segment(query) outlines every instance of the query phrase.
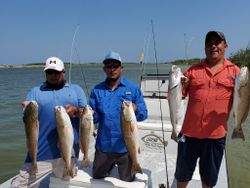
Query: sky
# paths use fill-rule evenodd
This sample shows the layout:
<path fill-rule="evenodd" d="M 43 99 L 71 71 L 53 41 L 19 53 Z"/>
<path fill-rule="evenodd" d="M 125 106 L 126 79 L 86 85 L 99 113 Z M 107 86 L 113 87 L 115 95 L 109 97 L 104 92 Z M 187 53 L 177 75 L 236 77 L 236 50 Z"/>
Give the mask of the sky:
<path fill-rule="evenodd" d="M 202 58 L 205 56 L 204 49 L 204 39 L 207 32 L 211 30 L 216 30 L 224 32 L 229 46 L 226 55 L 227 57 L 241 49 L 245 49 L 250 39 L 250 0 L 0 0 L 0 65 L 9 65 L 24 64 L 40 62 L 45 62 L 48 57 L 55 56 L 59 57 L 65 62 L 80 63 L 101 62 L 109 51 L 114 51 L 120 53 L 123 62 L 139 62 L 140 54 L 143 50 L 145 54 L 145 62 L 165 62 L 179 59 Z"/>

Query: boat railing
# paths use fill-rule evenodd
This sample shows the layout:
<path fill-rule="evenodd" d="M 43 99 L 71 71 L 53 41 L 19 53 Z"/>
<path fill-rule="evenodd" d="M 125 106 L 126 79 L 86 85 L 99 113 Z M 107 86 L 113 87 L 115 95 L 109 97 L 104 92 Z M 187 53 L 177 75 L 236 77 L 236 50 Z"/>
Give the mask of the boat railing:
<path fill-rule="evenodd" d="M 168 86 L 169 74 L 161 74 L 152 73 L 148 74 L 143 74 L 141 77 L 140 85 L 143 93 L 144 98 L 149 98 L 166 99 L 168 92 Z"/>

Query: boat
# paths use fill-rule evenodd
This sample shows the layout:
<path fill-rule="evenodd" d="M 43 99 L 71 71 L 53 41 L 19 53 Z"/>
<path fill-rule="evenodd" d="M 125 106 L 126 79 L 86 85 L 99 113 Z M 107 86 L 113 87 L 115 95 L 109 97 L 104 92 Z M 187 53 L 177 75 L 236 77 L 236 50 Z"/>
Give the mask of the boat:
<path fill-rule="evenodd" d="M 126 188 L 155 188 L 159 187 L 162 188 L 167 187 L 176 188 L 176 181 L 174 177 L 177 153 L 177 143 L 171 139 L 172 126 L 170 120 L 168 102 L 166 98 L 168 91 L 168 82 L 169 74 L 142 74 L 140 78 L 140 85 L 148 110 L 148 119 L 142 122 L 138 122 L 138 126 L 140 139 L 140 153 L 139 158 L 143 173 L 144 174 L 136 174 L 136 179 L 132 182 L 126 182 L 119 180 L 116 166 L 112 171 L 111 176 L 103 179 L 93 179 L 91 175 L 92 163 L 86 168 L 80 168 L 80 164 L 83 156 L 80 152 L 78 164 L 79 169 L 76 177 L 68 181 L 64 181 L 52 175 L 44 180 L 39 187 L 60 188 L 58 187 L 71 188 L 86 188 L 90 187 L 101 188 L 109 188 L 113 187 Z M 224 155 L 216 188 L 228 188 L 228 182 L 227 169 L 225 155 Z M 197 166 L 191 180 L 188 185 L 189 188 L 201 187 L 201 182 L 198 170 Z M 94 145 L 95 141 L 94 137 L 91 143 L 90 160 L 93 161 L 94 153 Z M 10 187 L 11 179 L 1 185 L 0 188 L 6 187 Z M 181 121 L 178 128 L 180 131 L 181 125 Z"/>

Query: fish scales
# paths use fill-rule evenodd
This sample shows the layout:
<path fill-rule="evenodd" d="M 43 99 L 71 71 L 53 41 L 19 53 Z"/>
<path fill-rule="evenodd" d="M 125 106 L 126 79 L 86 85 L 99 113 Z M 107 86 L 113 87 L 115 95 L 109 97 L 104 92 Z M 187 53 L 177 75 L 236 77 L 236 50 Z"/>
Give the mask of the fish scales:
<path fill-rule="evenodd" d="M 38 138 L 38 127 L 39 129 L 38 122 L 38 105 L 36 101 L 30 101 L 24 109 L 23 114 L 23 121 L 25 126 L 26 142 L 27 147 L 29 155 L 32 161 L 31 167 L 31 171 L 35 172 L 36 170 L 37 172 L 37 156 Z"/>
<path fill-rule="evenodd" d="M 134 174 L 137 173 L 142 173 L 142 170 L 139 163 L 139 156 L 138 156 L 140 151 L 139 146 L 139 138 L 138 131 L 137 122 L 133 108 L 132 103 L 133 102 L 125 101 L 124 101 L 122 105 L 121 116 L 121 128 L 124 138 L 125 143 L 130 156 L 132 161 L 132 171 Z"/>
<path fill-rule="evenodd" d="M 64 170 L 63 174 L 62 179 L 67 176 L 71 176 L 73 179 L 73 172 L 71 169 L 71 158 L 73 151 L 73 144 L 74 138 L 73 129 L 70 118 L 65 109 L 63 106 L 56 106 L 55 109 L 56 117 L 56 121 L 57 129 L 59 140 L 61 154 L 63 159 L 65 163 Z"/>
<path fill-rule="evenodd" d="M 81 118 L 80 131 L 80 144 L 81 152 L 82 152 L 84 156 L 83 157 L 82 166 L 86 167 L 89 166 L 90 161 L 89 158 L 89 148 L 91 140 L 91 138 L 93 135 L 94 128 L 93 115 L 93 111 L 89 105 L 87 105 L 84 109 L 83 114 Z"/>
<path fill-rule="evenodd" d="M 234 128 L 232 135 L 232 138 L 240 138 L 245 141 L 245 137 L 242 129 L 242 125 L 245 121 L 248 115 L 250 106 L 250 75 L 249 71 L 247 67 L 241 67 L 240 73 L 237 76 L 235 80 L 234 92 L 233 103 L 233 112 L 235 121 Z"/>

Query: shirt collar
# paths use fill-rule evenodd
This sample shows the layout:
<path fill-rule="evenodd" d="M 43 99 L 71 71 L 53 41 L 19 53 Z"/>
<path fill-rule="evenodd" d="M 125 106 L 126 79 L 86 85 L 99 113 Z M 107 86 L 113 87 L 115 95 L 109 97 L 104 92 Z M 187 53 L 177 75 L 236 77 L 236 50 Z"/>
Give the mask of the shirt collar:
<path fill-rule="evenodd" d="M 223 68 L 225 68 L 234 65 L 226 58 L 224 58 Z M 201 65 L 206 68 L 207 66 L 208 68 L 208 63 L 206 59 L 202 59 L 204 60 L 201 60 Z"/>
<path fill-rule="evenodd" d="M 125 80 L 125 79 L 121 76 L 119 80 L 119 83 L 117 87 L 121 86 L 125 86 L 126 85 Z M 105 87 L 108 88 L 109 88 L 108 85 L 107 80 L 105 80 L 104 84 L 105 82 Z"/>
<path fill-rule="evenodd" d="M 52 90 L 55 88 L 51 88 L 46 82 L 43 82 L 43 85 L 42 83 L 41 88 L 44 90 L 48 90 L 52 89 Z M 63 87 L 69 87 L 69 83 L 65 83 Z"/>

